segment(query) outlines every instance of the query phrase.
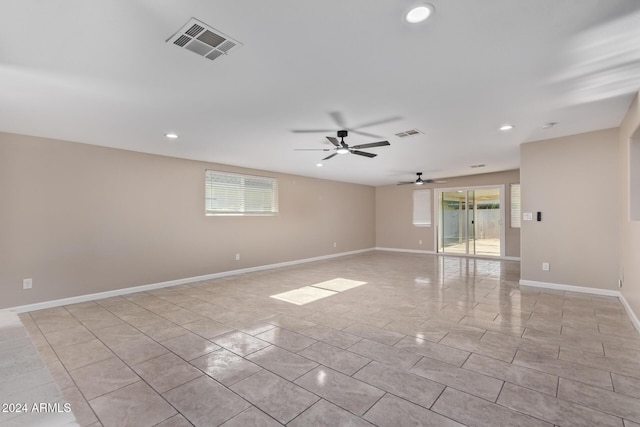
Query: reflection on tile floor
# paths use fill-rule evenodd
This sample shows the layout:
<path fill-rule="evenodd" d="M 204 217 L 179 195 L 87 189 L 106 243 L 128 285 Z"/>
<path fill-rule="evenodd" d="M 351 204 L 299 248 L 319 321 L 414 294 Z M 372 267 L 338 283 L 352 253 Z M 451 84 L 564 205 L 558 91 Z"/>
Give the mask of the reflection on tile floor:
<path fill-rule="evenodd" d="M 640 423 L 640 339 L 617 298 L 519 287 L 519 262 L 380 252 L 370 253 L 172 287 L 22 314 L 21 318 L 48 369 L 81 425 L 125 426 L 180 425 L 273 426 L 354 425 L 516 425 L 529 426 L 577 425 L 634 426 Z M 269 296 L 339 278 L 367 283 L 300 306 Z M 0 372 L 9 362 L 3 349 Z M 43 368 L 35 363 L 32 372 Z"/>

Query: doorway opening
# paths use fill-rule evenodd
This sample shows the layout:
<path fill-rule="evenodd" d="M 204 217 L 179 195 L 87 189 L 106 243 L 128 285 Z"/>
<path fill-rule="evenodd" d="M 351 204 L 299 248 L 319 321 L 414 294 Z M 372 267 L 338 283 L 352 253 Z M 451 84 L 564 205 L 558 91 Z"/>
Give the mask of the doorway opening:
<path fill-rule="evenodd" d="M 437 190 L 436 197 L 436 204 L 438 208 L 437 223 L 437 251 L 441 253 L 488 256 L 504 256 L 504 214 L 504 186 L 492 186 L 488 187 L 476 187 L 445 189 Z"/>

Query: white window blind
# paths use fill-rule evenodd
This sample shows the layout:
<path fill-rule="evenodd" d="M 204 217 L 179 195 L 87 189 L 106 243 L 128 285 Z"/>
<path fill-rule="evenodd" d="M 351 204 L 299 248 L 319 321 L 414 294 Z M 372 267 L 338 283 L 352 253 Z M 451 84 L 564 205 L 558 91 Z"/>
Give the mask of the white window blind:
<path fill-rule="evenodd" d="M 424 190 L 413 190 L 413 225 L 423 227 L 431 226 L 431 191 L 428 189 Z"/>
<path fill-rule="evenodd" d="M 510 222 L 511 224 L 511 228 L 521 228 L 521 197 L 520 184 L 510 184 L 510 194 L 511 216 Z"/>
<path fill-rule="evenodd" d="M 206 170 L 205 177 L 205 198 L 207 215 L 275 215 L 278 211 L 278 183 L 275 178 L 255 176 L 210 170 Z"/>

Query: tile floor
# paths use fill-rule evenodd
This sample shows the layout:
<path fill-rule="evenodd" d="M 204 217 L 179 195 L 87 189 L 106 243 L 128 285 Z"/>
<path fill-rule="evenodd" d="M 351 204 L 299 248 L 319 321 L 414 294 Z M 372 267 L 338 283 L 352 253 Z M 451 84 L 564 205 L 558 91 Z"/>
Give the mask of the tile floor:
<path fill-rule="evenodd" d="M 22 314 L 21 319 L 66 401 L 70 402 L 80 426 L 179 426 L 198 425 L 251 426 L 403 426 L 407 425 L 534 426 L 613 426 L 640 427 L 640 339 L 617 298 L 519 287 L 519 262 L 377 252 L 212 280 Z M 273 295 L 338 278 L 368 282 L 300 306 L 276 299 Z"/>
<path fill-rule="evenodd" d="M 16 314 L 11 312 L 0 312 L 0 426 L 31 426 L 38 425 L 50 427 L 67 426 L 77 426 L 74 416 L 70 408 L 63 398 L 58 387 L 47 369 L 27 332 Z M 50 403 L 45 407 L 41 407 L 39 403 Z"/>

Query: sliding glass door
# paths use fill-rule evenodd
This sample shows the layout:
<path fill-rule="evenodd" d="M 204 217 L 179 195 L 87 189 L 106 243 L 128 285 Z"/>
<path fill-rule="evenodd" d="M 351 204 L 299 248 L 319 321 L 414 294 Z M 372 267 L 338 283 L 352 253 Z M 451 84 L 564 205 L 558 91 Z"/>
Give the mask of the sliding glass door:
<path fill-rule="evenodd" d="M 456 253 L 460 253 L 464 254 L 468 253 L 468 241 L 467 236 L 471 233 L 468 229 L 467 200 L 467 192 L 459 191 L 454 191 L 440 192 L 438 204 L 440 210 L 439 215 L 440 222 L 439 231 L 439 243 L 438 248 L 439 252 Z"/>
<path fill-rule="evenodd" d="M 438 252 L 458 254 L 499 256 L 504 255 L 503 246 L 504 235 L 503 188 L 499 187 L 476 187 L 472 188 L 441 190 L 437 191 L 438 221 L 437 244 Z"/>

